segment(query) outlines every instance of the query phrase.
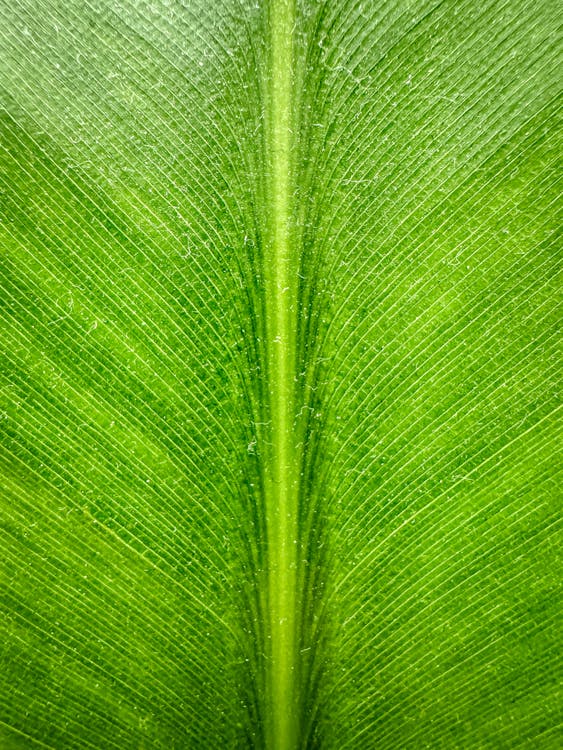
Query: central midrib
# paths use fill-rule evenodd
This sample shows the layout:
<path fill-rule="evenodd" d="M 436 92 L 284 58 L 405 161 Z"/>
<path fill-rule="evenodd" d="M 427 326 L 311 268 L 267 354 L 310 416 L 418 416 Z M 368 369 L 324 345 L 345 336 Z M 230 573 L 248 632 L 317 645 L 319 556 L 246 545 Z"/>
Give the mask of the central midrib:
<path fill-rule="evenodd" d="M 268 750 L 294 750 L 299 741 L 298 636 L 296 629 L 298 620 L 297 573 L 297 530 L 299 463 L 296 456 L 293 426 L 295 410 L 294 388 L 296 338 L 296 291 L 291 223 L 292 167 L 292 119 L 294 60 L 293 55 L 294 0 L 271 0 L 269 5 L 270 59 L 267 83 L 266 139 L 268 234 L 266 305 L 268 333 L 268 358 L 271 448 L 268 459 L 266 490 L 266 506 L 268 537 L 268 573 L 269 649 L 266 680 L 267 689 L 266 726 Z"/>

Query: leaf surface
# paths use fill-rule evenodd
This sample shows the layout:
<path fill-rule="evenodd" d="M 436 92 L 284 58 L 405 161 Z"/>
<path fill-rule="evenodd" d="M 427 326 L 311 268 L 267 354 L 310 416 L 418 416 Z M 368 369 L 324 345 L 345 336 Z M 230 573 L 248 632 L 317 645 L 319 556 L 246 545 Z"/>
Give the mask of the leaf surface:
<path fill-rule="evenodd" d="M 183 2 L 116 0 L 5 0 L 1 4 L 1 324 L 2 348 L 0 748 L 105 749 L 201 748 L 412 748 L 557 748 L 561 744 L 560 512 L 558 333 L 560 268 L 561 39 L 556 2 L 405 0 L 372 3 L 353 0 L 187 0 Z"/>

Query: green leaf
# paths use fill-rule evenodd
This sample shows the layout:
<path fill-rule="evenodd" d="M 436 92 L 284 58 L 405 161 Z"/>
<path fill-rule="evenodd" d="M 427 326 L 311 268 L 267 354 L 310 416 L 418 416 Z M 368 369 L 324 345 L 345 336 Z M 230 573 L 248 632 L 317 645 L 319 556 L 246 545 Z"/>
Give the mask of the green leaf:
<path fill-rule="evenodd" d="M 561 747 L 560 504 L 558 362 L 561 37 L 555 0 L 393 0 L 379 3 L 354 0 L 4 0 L 0 27 L 2 120 L 1 326 L 2 348 L 0 747 L 108 750 L 214 748 L 542 749 Z"/>

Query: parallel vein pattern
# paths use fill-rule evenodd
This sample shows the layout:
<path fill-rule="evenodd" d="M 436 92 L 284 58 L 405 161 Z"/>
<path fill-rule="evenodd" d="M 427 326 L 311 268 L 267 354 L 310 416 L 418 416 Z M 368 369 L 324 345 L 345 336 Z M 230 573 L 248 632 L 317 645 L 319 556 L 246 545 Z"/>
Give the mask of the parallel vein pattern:
<path fill-rule="evenodd" d="M 156 0 L 15 0 L 0 2 L 1 181 L 0 740 L 1 749 L 93 750 L 235 748 L 300 749 L 557 748 L 561 745 L 560 540 L 559 286 L 560 282 L 561 33 L 555 1 L 353 0 Z"/>

